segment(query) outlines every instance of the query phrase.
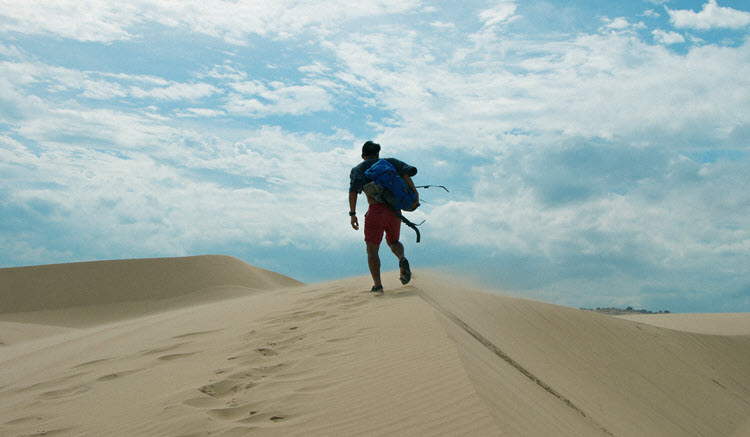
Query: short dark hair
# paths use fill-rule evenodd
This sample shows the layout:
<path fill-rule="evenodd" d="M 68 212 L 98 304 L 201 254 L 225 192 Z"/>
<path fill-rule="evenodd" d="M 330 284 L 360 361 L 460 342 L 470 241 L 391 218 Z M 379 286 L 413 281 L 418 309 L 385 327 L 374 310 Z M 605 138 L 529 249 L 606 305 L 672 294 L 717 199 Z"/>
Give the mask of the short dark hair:
<path fill-rule="evenodd" d="M 362 155 L 365 156 L 370 156 L 375 155 L 379 153 L 381 149 L 381 147 L 379 144 L 372 141 L 366 141 L 362 147 Z"/>

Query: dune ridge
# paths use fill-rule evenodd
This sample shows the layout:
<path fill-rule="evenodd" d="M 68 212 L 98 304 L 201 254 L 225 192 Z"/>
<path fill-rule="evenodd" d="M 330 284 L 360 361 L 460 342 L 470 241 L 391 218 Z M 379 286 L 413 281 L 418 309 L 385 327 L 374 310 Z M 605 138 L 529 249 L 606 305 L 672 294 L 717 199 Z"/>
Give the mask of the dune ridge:
<path fill-rule="evenodd" d="M 100 261 L 0 269 L 0 292 L 4 296 L 0 313 L 31 311 L 142 300 L 164 299 L 188 294 L 214 287 L 231 285 L 264 290 L 293 285 L 301 283 L 277 273 L 251 266 L 234 257 L 211 255 L 207 256 Z"/>
<path fill-rule="evenodd" d="M 505 355 L 513 359 L 514 363 L 499 363 L 493 352 L 467 341 L 457 341 L 467 355 L 466 365 L 486 403 L 498 405 L 492 409 L 498 420 L 518 429 L 519 435 L 527 435 L 524 420 L 535 420 L 538 427 L 547 427 L 538 435 L 732 435 L 737 425 L 744 422 L 750 410 L 750 374 L 742 369 L 750 369 L 750 336 L 718 336 L 671 330 L 580 310 L 521 299 L 484 293 L 460 294 L 443 280 L 438 283 L 424 281 L 420 284 L 434 301 L 481 335 Z M 510 405 L 527 405 L 532 411 L 551 403 L 557 404 L 542 408 L 568 409 L 559 416 L 536 415 L 532 418 L 509 413 Z M 507 389 L 512 380 L 532 387 L 521 390 Z M 554 431 L 562 425 L 571 426 L 566 432 Z M 488 360 L 501 365 L 483 366 Z M 587 433 L 582 426 L 594 429 Z"/>
<path fill-rule="evenodd" d="M 360 277 L 306 285 L 250 267 L 254 292 L 197 303 L 178 289 L 187 283 L 174 284 L 172 291 L 153 292 L 151 299 L 187 300 L 190 305 L 173 305 L 164 311 L 123 319 L 119 307 L 101 303 L 84 308 L 98 312 L 101 323 L 0 347 L 0 435 L 145 435 L 162 436 L 325 435 L 620 436 L 741 436 L 750 431 L 750 335 L 710 335 L 662 328 L 589 312 L 475 290 L 458 280 L 416 270 L 411 285 L 401 286 L 394 271 L 387 274 L 384 295 L 369 293 L 369 277 Z M 218 260 L 236 266 L 234 261 L 205 258 L 173 263 L 172 274 L 199 264 L 210 274 Z M 40 325 L 6 321 L 19 313 L 0 314 L 0 339 L 6 322 L 23 331 Z M 71 308 L 46 309 L 45 318 Z M 734 315 L 733 326 L 740 324 L 741 315 Z"/>

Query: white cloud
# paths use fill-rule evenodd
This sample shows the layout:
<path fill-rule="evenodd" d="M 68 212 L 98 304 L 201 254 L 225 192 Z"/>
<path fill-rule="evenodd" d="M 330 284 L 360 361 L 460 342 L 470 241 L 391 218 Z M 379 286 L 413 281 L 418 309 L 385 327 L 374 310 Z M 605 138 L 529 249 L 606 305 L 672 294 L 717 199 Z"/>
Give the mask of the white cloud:
<path fill-rule="evenodd" d="M 128 91 L 122 86 L 118 84 L 99 80 L 86 80 L 80 85 L 83 89 L 83 96 L 91 99 L 106 100 L 117 98 L 123 98 L 129 95 Z"/>
<path fill-rule="evenodd" d="M 5 16 L 0 25 L 0 32 L 21 32 L 27 34 L 50 34 L 82 41 L 108 42 L 133 39 L 140 25 L 154 23 L 173 28 L 180 28 L 222 39 L 231 44 L 246 45 L 248 35 L 275 35 L 279 37 L 287 37 L 301 33 L 311 28 L 363 17 L 400 13 L 417 9 L 420 5 L 419 0 L 365 0 L 354 3 L 342 0 L 327 1 L 325 6 L 292 0 L 269 2 L 258 0 L 238 2 L 226 0 L 210 0 L 199 2 L 167 2 L 155 0 L 135 0 L 125 3 L 102 0 L 60 0 L 53 2 L 42 0 L 29 0 L 21 2 L 13 0 L 0 0 L 0 16 Z"/>
<path fill-rule="evenodd" d="M 21 51 L 16 47 L 14 46 L 6 46 L 5 44 L 1 43 L 0 44 L 0 55 L 9 58 L 20 58 L 22 55 Z"/>
<path fill-rule="evenodd" d="M 171 83 L 170 81 L 161 77 L 150 75 L 136 75 L 120 73 L 92 72 L 84 72 L 91 76 L 99 76 L 103 78 L 108 78 L 125 82 L 132 82 L 146 84 L 152 86 L 165 86 Z"/>
<path fill-rule="evenodd" d="M 430 23 L 431 26 L 441 30 L 455 30 L 457 29 L 455 24 L 451 22 L 434 21 Z"/>
<path fill-rule="evenodd" d="M 479 17 L 486 27 L 491 27 L 506 23 L 514 17 L 517 7 L 514 0 L 505 0 L 493 7 L 482 11 L 479 13 Z"/>
<path fill-rule="evenodd" d="M 406 149 L 438 144 L 489 155 L 512 145 L 515 138 L 532 135 L 542 138 L 565 136 L 628 138 L 636 143 L 661 144 L 676 147 L 686 136 L 695 135 L 706 141 L 725 141 L 732 127 L 746 123 L 750 104 L 742 101 L 750 91 L 750 43 L 738 48 L 694 47 L 686 54 L 677 54 L 649 43 L 630 33 L 580 35 L 569 41 L 521 41 L 510 39 L 487 41 L 475 56 L 470 50 L 461 62 L 427 63 L 419 55 L 428 41 L 385 35 L 355 37 L 336 48 L 349 73 L 347 84 L 364 94 L 375 93 L 379 107 L 393 111 L 396 123 L 387 122 L 383 128 L 383 138 Z M 678 36 L 655 34 L 676 41 Z M 631 25 L 623 20 L 621 29 Z"/>
<path fill-rule="evenodd" d="M 632 31 L 645 28 L 646 26 L 642 22 L 636 23 L 630 23 L 628 19 L 624 17 L 619 17 L 612 19 L 605 17 L 601 20 L 603 20 L 605 24 L 599 31 L 610 31 L 614 32 L 623 31 Z"/>
<path fill-rule="evenodd" d="M 45 144 L 64 144 L 68 142 L 86 145 L 93 148 L 106 148 L 117 150 L 121 148 L 130 149 L 152 149 L 167 141 L 175 135 L 174 129 L 155 123 L 146 117 L 108 109 L 90 109 L 46 108 L 41 112 L 19 122 L 15 131 L 20 135 L 33 141 Z"/>
<path fill-rule="evenodd" d="M 8 136 L 0 135 L 0 168 L 5 175 L 10 175 L 15 169 L 10 164 L 16 161 L 22 161 L 26 159 L 31 155 L 25 147 L 18 141 Z"/>
<path fill-rule="evenodd" d="M 279 82 L 273 82 L 267 85 L 256 81 L 233 83 L 232 88 L 239 92 L 229 96 L 225 108 L 228 112 L 236 114 L 257 117 L 278 114 L 288 114 L 297 115 L 320 111 L 327 111 L 332 109 L 332 98 L 326 90 L 320 87 L 312 85 L 292 85 L 288 86 Z"/>
<path fill-rule="evenodd" d="M 298 68 L 299 71 L 303 73 L 314 74 L 321 74 L 328 73 L 332 70 L 319 62 L 317 61 L 312 64 L 303 66 Z"/>
<path fill-rule="evenodd" d="M 247 73 L 229 64 L 222 65 L 216 65 L 212 67 L 210 71 L 203 73 L 197 73 L 194 75 L 200 79 L 211 78 L 223 81 L 228 81 L 237 82 L 245 80 L 247 77 Z"/>
<path fill-rule="evenodd" d="M 177 115 L 181 117 L 217 117 L 221 116 L 226 115 L 225 111 L 207 108 L 187 108 L 186 110 L 178 112 Z"/>
<path fill-rule="evenodd" d="M 678 28 L 688 28 L 700 30 L 707 30 L 715 28 L 722 28 L 739 29 L 750 25 L 750 12 L 741 11 L 728 7 L 722 7 L 717 4 L 716 0 L 708 0 L 701 11 L 697 13 L 691 10 L 672 10 L 667 7 L 667 11 L 670 16 L 670 21 Z"/>
<path fill-rule="evenodd" d="M 685 42 L 685 38 L 679 33 L 670 31 L 668 32 L 663 30 L 657 29 L 652 31 L 655 41 L 660 43 L 669 45 L 672 44 L 676 44 Z"/>
<path fill-rule="evenodd" d="M 639 288 L 638 281 L 679 284 L 674 287 L 714 288 L 724 280 L 712 281 L 723 274 L 705 275 L 706 265 L 735 276 L 750 274 L 743 254 L 750 246 L 750 219 L 740 211 L 750 206 L 750 194 L 740 186 L 749 163 L 698 164 L 685 158 L 666 159 L 669 155 L 657 150 L 622 150 L 620 145 L 605 146 L 605 151 L 596 154 L 597 144 L 590 147 L 550 148 L 530 148 L 505 155 L 493 165 L 480 169 L 475 198 L 470 201 L 451 202 L 434 207 L 429 214 L 431 238 L 499 252 L 497 263 L 529 266 L 518 273 L 503 267 L 505 280 L 535 288 L 566 289 L 570 294 L 564 301 L 574 304 L 585 299 L 595 285 L 591 282 L 582 287 L 581 280 L 597 282 L 597 278 L 607 278 L 612 295 L 630 296 Z M 646 166 L 637 174 L 631 164 L 617 164 L 627 154 Z M 628 171 L 608 180 L 608 171 Z M 560 280 L 573 280 L 577 287 L 568 287 Z M 545 200 L 545 190 L 560 191 Z M 562 178 L 555 179 L 558 171 L 572 173 Z M 570 200 L 561 203 L 551 202 L 566 197 Z M 551 151 L 556 162 L 547 162 Z M 628 278 L 619 285 L 613 279 Z"/>
<path fill-rule="evenodd" d="M 611 30 L 621 30 L 626 29 L 630 27 L 630 23 L 628 21 L 625 17 L 618 17 L 614 19 L 604 18 L 605 24 L 605 28 Z"/>
<path fill-rule="evenodd" d="M 27 34 L 52 34 L 84 41 L 108 42 L 113 40 L 128 39 L 133 37 L 126 29 L 137 21 L 137 5 L 131 2 L 123 3 L 114 3 L 95 0 L 61 0 L 53 2 L 42 0 L 28 0 L 23 2 L 11 0 L 0 0 L 0 13 L 4 18 L 0 23 L 0 32 L 19 32 Z"/>
<path fill-rule="evenodd" d="M 686 134 L 723 140 L 731 127 L 746 122 L 750 104 L 742 101 L 750 92 L 750 43 L 736 49 L 711 47 L 694 48 L 687 55 L 678 55 L 658 46 L 652 46 L 626 35 L 583 35 L 567 43 L 518 44 L 518 50 L 539 54 L 517 63 L 498 61 L 475 67 L 471 73 L 463 73 L 446 68 L 411 66 L 387 81 L 378 79 L 379 85 L 397 84 L 396 88 L 384 94 L 385 104 L 395 109 L 409 129 L 390 128 L 386 131 L 398 136 L 398 144 L 408 140 L 417 147 L 428 142 L 415 140 L 426 137 L 442 137 L 447 144 L 465 147 L 468 132 L 473 144 L 503 144 L 507 132 L 517 130 L 538 134 L 593 137 L 626 137 L 638 141 L 660 142 L 672 135 L 671 144 L 682 140 Z M 497 45 L 508 53 L 515 49 L 513 42 L 502 42 Z M 388 73 L 381 71 L 369 74 L 373 78 L 387 77 Z M 508 72 L 520 67 L 522 75 Z M 460 131 L 466 140 L 453 136 Z"/>
<path fill-rule="evenodd" d="M 185 99 L 190 100 L 198 99 L 221 93 L 221 91 L 212 85 L 204 83 L 173 83 L 166 87 L 153 88 L 149 89 L 144 89 L 140 87 L 132 87 L 129 91 L 132 96 L 136 98 L 153 98 L 159 100 L 181 100 Z"/>
<path fill-rule="evenodd" d="M 324 250 L 355 238 L 356 234 L 343 234 L 337 228 L 325 225 L 339 219 L 339 205 L 346 202 L 342 193 L 353 157 L 347 152 L 335 146 L 344 135 L 340 130 L 332 136 L 289 134 L 278 128 L 266 127 L 249 133 L 242 141 L 233 143 L 212 136 L 185 131 L 164 135 L 162 143 L 151 144 L 151 149 L 126 150 L 116 144 L 106 149 L 41 140 L 36 153 L 30 153 L 23 143 L 6 136 L 0 136 L 0 177 L 5 188 L 11 181 L 18 185 L 7 198 L 7 188 L 0 189 L 5 214 L 0 239 L 20 251 L 32 253 L 35 247 L 50 247 L 43 229 L 61 227 L 66 229 L 53 237 L 54 243 L 72 247 L 82 238 L 86 240 L 86 253 L 96 253 L 97 258 L 113 258 L 162 255 L 186 255 L 212 247 L 242 244 L 257 247 L 266 241 L 275 245 L 316 246 Z M 18 225 L 25 233 L 13 230 L 14 216 L 11 211 L 26 211 L 27 223 Z M 310 145 L 328 144 L 325 152 L 312 152 Z M 37 252 L 37 256 L 53 257 L 55 251 L 46 250 L 47 255 Z M 138 128 L 131 123 L 124 130 L 131 131 Z M 113 142 L 124 141 L 123 137 L 113 136 Z M 80 119 L 69 124 L 80 125 Z M 18 246 L 22 240 L 27 247 Z"/>
<path fill-rule="evenodd" d="M 153 76 L 102 73 L 98 72 L 82 71 L 35 62 L 6 62 L 0 63 L 0 72 L 17 87 L 41 86 L 52 92 L 63 92 L 73 90 L 80 90 L 83 97 L 99 100 L 120 99 L 127 97 L 133 97 L 141 99 L 149 98 L 159 100 L 193 100 L 223 93 L 218 88 L 206 83 L 180 83 Z"/>

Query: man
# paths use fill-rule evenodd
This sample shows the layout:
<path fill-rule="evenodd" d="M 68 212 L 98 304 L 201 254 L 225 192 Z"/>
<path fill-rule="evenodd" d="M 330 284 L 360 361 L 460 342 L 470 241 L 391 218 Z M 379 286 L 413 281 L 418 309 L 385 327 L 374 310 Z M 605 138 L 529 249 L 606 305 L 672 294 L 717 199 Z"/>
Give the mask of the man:
<path fill-rule="evenodd" d="M 411 278 L 409 263 L 404 256 L 404 246 L 399 242 L 401 221 L 399 217 L 384 203 L 379 202 L 366 193 L 369 206 L 365 215 L 364 232 L 367 252 L 368 266 L 374 282 L 371 292 L 382 292 L 383 288 L 380 275 L 380 267 L 379 248 L 384 235 L 389 248 L 399 260 L 400 274 L 400 279 L 403 284 L 407 284 Z M 349 204 L 350 208 L 351 225 L 353 229 L 358 230 L 359 224 L 356 212 L 356 207 L 358 194 L 363 191 L 364 186 L 368 181 L 365 176 L 365 171 L 371 167 L 379 159 L 380 145 L 371 141 L 366 141 L 362 148 L 362 156 L 363 162 L 353 168 L 350 174 Z M 413 192 L 417 194 L 416 204 L 419 202 L 417 191 L 411 178 L 417 174 L 416 168 L 394 158 L 385 158 L 394 166 L 396 170 Z"/>

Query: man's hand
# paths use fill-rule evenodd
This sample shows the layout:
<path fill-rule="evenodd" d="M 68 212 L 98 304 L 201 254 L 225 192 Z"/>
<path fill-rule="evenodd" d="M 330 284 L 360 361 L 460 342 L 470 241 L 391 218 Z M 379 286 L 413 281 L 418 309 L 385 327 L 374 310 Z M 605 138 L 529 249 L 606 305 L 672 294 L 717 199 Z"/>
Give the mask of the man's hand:
<path fill-rule="evenodd" d="M 407 211 L 410 212 L 416 210 L 420 205 L 419 198 L 419 194 L 415 189 L 414 192 L 416 195 L 416 199 L 409 207 L 403 208 L 403 211 Z"/>
<path fill-rule="evenodd" d="M 420 205 L 419 200 L 419 193 L 414 184 L 410 176 L 406 173 L 400 175 L 412 192 L 416 194 L 416 201 L 408 208 L 404 210 L 408 211 L 413 211 Z"/>
<path fill-rule="evenodd" d="M 358 192 L 356 191 L 349 191 L 349 208 L 351 220 L 351 225 L 354 230 L 359 230 L 359 224 L 356 215 L 351 215 L 356 212 L 356 208 Z"/>

